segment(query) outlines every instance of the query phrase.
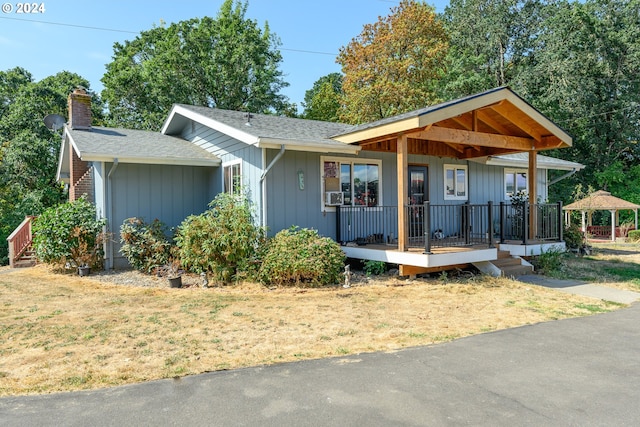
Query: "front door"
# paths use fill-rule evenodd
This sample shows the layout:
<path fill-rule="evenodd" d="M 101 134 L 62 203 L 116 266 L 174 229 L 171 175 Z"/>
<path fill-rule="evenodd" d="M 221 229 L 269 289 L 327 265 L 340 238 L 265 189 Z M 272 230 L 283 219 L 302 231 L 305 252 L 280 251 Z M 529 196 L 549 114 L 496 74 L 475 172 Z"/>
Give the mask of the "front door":
<path fill-rule="evenodd" d="M 423 231 L 424 211 L 423 206 L 424 202 L 429 200 L 428 187 L 428 168 L 425 166 L 410 166 L 408 167 L 409 187 L 409 239 L 414 241 L 423 239 Z"/>

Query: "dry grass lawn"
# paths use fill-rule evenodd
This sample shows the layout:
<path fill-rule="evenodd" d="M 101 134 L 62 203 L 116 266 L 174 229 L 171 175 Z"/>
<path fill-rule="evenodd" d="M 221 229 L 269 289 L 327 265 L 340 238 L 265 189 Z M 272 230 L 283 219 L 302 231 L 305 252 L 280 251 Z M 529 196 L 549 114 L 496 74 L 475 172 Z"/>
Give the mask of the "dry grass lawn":
<path fill-rule="evenodd" d="M 126 286 L 99 281 L 97 276 L 82 277 L 53 273 L 44 266 L 18 270 L 0 269 L 0 395 L 18 395 L 97 388 L 219 370 L 316 358 L 334 357 L 363 352 L 386 351 L 441 342 L 475 334 L 523 325 L 617 309 L 619 305 L 563 293 L 510 280 L 483 277 L 401 280 L 397 278 L 357 283 L 350 288 L 336 287 L 321 289 L 270 289 L 252 284 L 221 288 L 182 288 Z"/>

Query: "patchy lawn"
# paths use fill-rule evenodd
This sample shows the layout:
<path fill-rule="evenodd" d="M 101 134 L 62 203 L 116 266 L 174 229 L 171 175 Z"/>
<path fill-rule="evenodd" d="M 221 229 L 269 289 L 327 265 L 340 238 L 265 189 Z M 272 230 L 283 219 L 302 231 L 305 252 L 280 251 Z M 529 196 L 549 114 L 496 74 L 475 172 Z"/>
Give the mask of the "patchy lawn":
<path fill-rule="evenodd" d="M 551 274 L 556 278 L 566 278 L 591 282 L 620 289 L 640 292 L 640 243 L 620 243 L 597 243 L 592 245 L 592 251 L 590 255 L 582 257 L 568 254 L 564 255 L 562 267 Z"/>
<path fill-rule="evenodd" d="M 244 284 L 232 287 L 203 289 L 195 286 L 174 290 L 161 283 L 154 287 L 129 285 L 109 283 L 96 276 L 82 277 L 53 273 L 44 266 L 18 270 L 0 269 L 0 395 L 31 394 L 97 388 L 200 373 L 210 371 L 317 358 L 334 357 L 363 352 L 386 351 L 447 341 L 466 336 L 523 325 L 614 310 L 618 305 L 509 280 L 484 277 L 455 278 L 450 276 L 431 279 L 402 280 L 388 277 L 354 284 L 351 288 L 335 287 L 319 289 L 270 289 L 254 284 Z M 141 282 L 149 277 L 137 276 Z"/>

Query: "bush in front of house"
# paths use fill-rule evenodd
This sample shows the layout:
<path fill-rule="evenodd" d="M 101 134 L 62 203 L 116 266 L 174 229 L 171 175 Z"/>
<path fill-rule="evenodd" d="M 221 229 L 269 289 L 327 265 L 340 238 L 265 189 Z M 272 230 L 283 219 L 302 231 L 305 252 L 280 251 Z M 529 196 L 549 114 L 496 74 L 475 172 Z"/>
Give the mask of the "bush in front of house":
<path fill-rule="evenodd" d="M 172 244 L 167 236 L 167 228 L 165 224 L 157 219 L 150 223 L 146 223 L 143 218 L 133 217 L 125 220 L 120 228 L 120 240 L 121 246 L 120 251 L 125 257 L 134 269 L 147 273 L 151 273 L 155 269 L 169 264 L 170 260 Z"/>
<path fill-rule="evenodd" d="M 47 209 L 35 219 L 32 227 L 33 235 L 33 246 L 37 257 L 40 261 L 63 267 L 76 267 L 87 266 L 95 268 L 102 268 L 104 260 L 103 244 L 105 236 L 104 227 L 106 223 L 106 219 L 97 219 L 96 210 L 94 205 L 83 197 L 75 201 L 69 202 Z"/>
<path fill-rule="evenodd" d="M 212 273 L 215 280 L 227 283 L 239 280 L 243 277 L 251 277 L 252 273 L 256 268 L 259 250 L 264 240 L 264 229 L 255 224 L 252 205 L 248 197 L 241 195 L 232 195 L 225 193 L 220 193 L 209 205 L 209 209 L 201 215 L 193 215 L 186 218 L 178 228 L 176 236 L 177 254 L 183 267 L 190 271 Z"/>
<path fill-rule="evenodd" d="M 584 246 L 584 236 L 580 226 L 576 224 L 572 224 L 564 228 L 563 235 L 563 239 L 565 242 L 567 249 L 578 249 Z"/>
<path fill-rule="evenodd" d="M 346 257 L 338 244 L 330 238 L 319 236 L 317 230 L 294 227 L 286 230 L 282 230 L 269 240 L 258 275 L 259 280 L 266 285 L 274 285 L 285 286 L 289 285 L 304 286 L 320 286 L 340 283 Z"/>
<path fill-rule="evenodd" d="M 636 242 L 640 241 L 640 230 L 631 230 L 628 232 L 627 239 L 630 242 Z"/>

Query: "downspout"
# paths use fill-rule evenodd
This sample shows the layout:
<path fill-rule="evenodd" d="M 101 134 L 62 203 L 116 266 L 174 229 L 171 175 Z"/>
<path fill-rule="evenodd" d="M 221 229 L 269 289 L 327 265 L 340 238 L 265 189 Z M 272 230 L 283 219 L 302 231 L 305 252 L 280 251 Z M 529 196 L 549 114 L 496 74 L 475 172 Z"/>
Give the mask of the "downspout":
<path fill-rule="evenodd" d="M 111 178 L 118 166 L 118 158 L 114 158 L 112 166 L 109 171 L 107 176 L 108 188 L 109 188 L 108 195 L 108 205 L 105 210 L 109 212 L 109 226 L 112 230 L 114 212 L 113 203 L 113 190 Z M 107 269 L 114 269 L 114 246 L 113 239 L 108 239 L 109 245 L 109 251 L 104 251 L 109 254 L 107 266 Z"/>
<path fill-rule="evenodd" d="M 577 172 L 577 170 L 575 167 L 574 169 L 567 173 L 559 177 L 558 177 L 550 182 L 549 182 L 548 186 L 552 185 L 562 180 L 571 176 Z"/>
<path fill-rule="evenodd" d="M 271 162 L 265 169 L 262 174 L 260 179 L 261 183 L 262 191 L 262 226 L 266 227 L 267 223 L 267 208 L 266 185 L 266 177 L 268 173 L 272 168 L 280 159 L 284 155 L 285 151 L 285 145 L 281 144 L 280 150 L 273 160 Z M 266 149 L 263 149 L 263 164 L 267 163 L 266 162 Z"/>

